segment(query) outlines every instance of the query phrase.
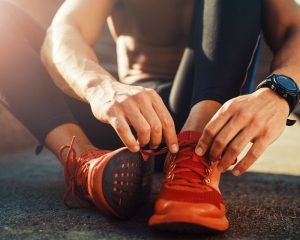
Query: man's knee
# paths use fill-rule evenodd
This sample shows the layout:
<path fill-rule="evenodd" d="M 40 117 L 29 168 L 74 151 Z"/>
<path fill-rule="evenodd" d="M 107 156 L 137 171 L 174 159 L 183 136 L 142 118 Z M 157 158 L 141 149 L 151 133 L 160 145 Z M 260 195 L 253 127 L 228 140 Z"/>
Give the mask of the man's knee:
<path fill-rule="evenodd" d="M 4 0 L 0 0 L 0 47 L 4 47 L 6 45 L 12 45 L 19 44 L 27 42 L 28 45 L 36 51 L 39 52 L 42 43 L 45 35 L 45 29 L 42 28 L 36 20 L 20 8 L 17 6 Z"/>

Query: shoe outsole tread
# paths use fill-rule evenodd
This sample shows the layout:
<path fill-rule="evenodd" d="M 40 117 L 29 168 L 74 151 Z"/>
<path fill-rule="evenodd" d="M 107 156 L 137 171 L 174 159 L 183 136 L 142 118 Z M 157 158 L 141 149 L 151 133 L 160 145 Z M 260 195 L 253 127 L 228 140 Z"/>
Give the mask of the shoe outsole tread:
<path fill-rule="evenodd" d="M 145 199 L 144 196 L 151 193 L 151 175 L 153 171 L 153 158 L 145 162 L 140 153 L 133 153 L 126 149 L 113 156 L 106 166 L 103 173 L 102 187 L 104 196 L 107 202 L 114 212 L 121 218 L 127 219 L 135 215 Z M 148 182 L 143 184 L 143 180 L 144 176 L 150 176 L 146 178 Z"/>

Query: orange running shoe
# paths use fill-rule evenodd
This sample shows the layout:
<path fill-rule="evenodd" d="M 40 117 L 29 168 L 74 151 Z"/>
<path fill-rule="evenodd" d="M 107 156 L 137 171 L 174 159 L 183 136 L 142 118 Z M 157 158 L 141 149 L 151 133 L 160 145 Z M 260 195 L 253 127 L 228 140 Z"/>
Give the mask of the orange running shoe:
<path fill-rule="evenodd" d="M 195 154 L 195 148 L 200 136 L 199 132 L 187 131 L 179 134 L 178 137 L 180 149 L 177 154 L 168 154 L 166 158 L 165 167 L 166 177 L 155 204 L 154 214 L 149 220 L 149 225 L 153 227 L 165 230 L 179 232 L 195 232 L 199 233 L 225 231 L 228 227 L 228 221 L 226 217 L 226 211 L 222 197 L 219 189 L 220 173 L 217 169 L 215 164 L 213 165 L 204 158 Z"/>
<path fill-rule="evenodd" d="M 68 186 L 68 189 L 64 196 L 64 204 L 70 208 L 86 208 L 94 206 L 103 213 L 120 218 L 125 219 L 134 215 L 145 200 L 147 200 L 151 190 L 152 180 L 151 176 L 154 168 L 153 158 L 144 159 L 140 153 L 132 153 L 125 147 L 112 151 L 91 149 L 77 157 L 73 147 L 74 139 L 73 137 L 71 144 L 62 146 L 60 153 L 61 160 L 62 159 L 64 151 L 68 150 L 66 158 L 64 162 L 64 170 L 65 180 Z"/>

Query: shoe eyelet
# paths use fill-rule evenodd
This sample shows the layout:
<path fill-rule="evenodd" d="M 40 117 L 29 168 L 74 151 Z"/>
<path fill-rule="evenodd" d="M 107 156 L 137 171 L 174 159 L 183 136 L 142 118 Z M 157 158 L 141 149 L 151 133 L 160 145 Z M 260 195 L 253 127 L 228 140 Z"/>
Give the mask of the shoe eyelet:
<path fill-rule="evenodd" d="M 169 169 L 170 167 L 169 171 L 173 171 L 175 169 L 176 165 L 176 163 L 174 162 L 170 164 Z"/>
<path fill-rule="evenodd" d="M 209 184 L 211 182 L 209 178 L 205 178 L 204 180 L 203 178 L 203 183 L 205 184 Z"/>
<path fill-rule="evenodd" d="M 205 172 L 206 170 L 206 175 L 209 176 L 212 171 L 212 169 L 210 168 L 206 168 Z"/>
<path fill-rule="evenodd" d="M 171 181 L 174 179 L 174 174 L 173 173 L 169 173 L 166 179 L 166 180 Z"/>

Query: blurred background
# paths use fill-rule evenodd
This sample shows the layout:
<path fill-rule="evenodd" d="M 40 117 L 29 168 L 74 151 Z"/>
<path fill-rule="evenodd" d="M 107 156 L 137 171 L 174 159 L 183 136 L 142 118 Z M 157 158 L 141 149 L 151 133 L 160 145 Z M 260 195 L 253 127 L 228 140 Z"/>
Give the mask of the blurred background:
<path fill-rule="evenodd" d="M 266 171 L 271 161 L 276 167 L 271 170 L 274 172 L 279 172 L 300 175 L 299 151 L 300 147 L 300 131 L 299 122 L 297 125 L 293 127 L 287 128 L 283 136 L 270 147 L 263 157 L 264 161 L 261 160 L 256 164 L 254 169 L 258 171 Z M 0 154 L 9 154 L 18 152 L 23 150 L 34 149 L 36 145 L 36 141 L 26 129 L 8 112 L 0 105 L 0 124 L 1 128 L 0 133 Z M 31 15 L 46 28 L 49 25 L 54 14 L 57 9 L 63 1 L 61 0 L 8 0 L 20 6 Z M 115 45 L 107 28 L 105 32 L 102 37 L 95 46 L 95 49 L 101 61 L 105 66 L 113 75 L 117 75 Z M 264 42 L 263 42 L 261 50 L 259 67 L 257 77 L 258 82 L 262 80 L 267 75 L 270 62 L 272 58 L 272 54 Z M 282 164 L 282 158 L 291 160 L 290 161 L 285 161 L 289 166 Z M 291 161 L 296 157 L 297 161 Z"/>

